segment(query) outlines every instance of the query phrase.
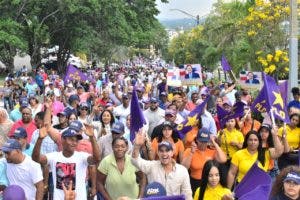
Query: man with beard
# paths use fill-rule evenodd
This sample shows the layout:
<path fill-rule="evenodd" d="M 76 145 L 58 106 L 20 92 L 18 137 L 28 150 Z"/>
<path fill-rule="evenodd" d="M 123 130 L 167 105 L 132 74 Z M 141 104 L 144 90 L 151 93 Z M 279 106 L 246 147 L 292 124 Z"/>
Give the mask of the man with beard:
<path fill-rule="evenodd" d="M 132 163 L 144 173 L 146 174 L 149 183 L 153 182 L 157 182 L 162 184 L 165 188 L 168 196 L 173 195 L 179 195 L 184 194 L 186 200 L 192 200 L 192 192 L 191 188 L 190 181 L 187 169 L 183 166 L 177 163 L 172 159 L 173 153 L 173 147 L 171 143 L 164 141 L 158 144 L 158 154 L 159 160 L 152 161 L 148 161 L 143 159 L 139 156 L 140 148 L 145 142 L 146 136 L 145 138 L 145 133 L 140 132 L 136 134 L 132 156 Z"/>
<path fill-rule="evenodd" d="M 53 126 L 53 128 L 57 129 L 57 130 L 61 131 L 67 128 L 68 126 L 68 122 L 67 113 L 65 112 L 61 112 L 57 114 L 58 120 L 59 120 L 59 124 Z"/>
<path fill-rule="evenodd" d="M 21 187 L 25 192 L 26 199 L 30 199 L 41 200 L 43 199 L 43 192 L 44 188 L 42 171 L 40 165 L 32 160 L 30 157 L 22 153 L 22 149 L 21 145 L 16 139 L 10 139 L 1 147 L 1 151 L 4 152 L 6 160 L 4 161 L 6 165 L 6 173 L 8 180 L 11 185 L 17 185 Z"/>
<path fill-rule="evenodd" d="M 150 108 L 148 108 L 145 112 L 144 110 L 144 115 L 147 120 L 149 124 L 148 135 L 150 137 L 154 128 L 155 128 L 164 117 L 164 110 L 158 107 L 159 103 L 157 99 L 153 97 L 153 98 L 150 99 Z"/>
<path fill-rule="evenodd" d="M 8 137 L 12 137 L 14 133 L 17 128 L 21 127 L 25 128 L 25 129 L 27 133 L 27 142 L 30 144 L 33 133 L 37 128 L 35 124 L 33 119 L 32 118 L 32 112 L 30 108 L 26 107 L 21 110 L 22 118 L 14 123 L 8 135 L 10 136 Z"/>

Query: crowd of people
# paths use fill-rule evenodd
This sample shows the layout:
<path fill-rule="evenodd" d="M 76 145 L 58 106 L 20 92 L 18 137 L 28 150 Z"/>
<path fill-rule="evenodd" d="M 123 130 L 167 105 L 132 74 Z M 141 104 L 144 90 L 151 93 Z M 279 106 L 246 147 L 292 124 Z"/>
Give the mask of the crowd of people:
<path fill-rule="evenodd" d="M 128 199 L 138 199 L 156 196 L 175 196 L 179 199 L 209 200 L 234 199 L 234 189 L 243 179 L 253 164 L 257 165 L 273 178 L 274 184 L 269 198 L 273 200 L 300 199 L 300 172 L 298 152 L 300 145 L 300 88 L 292 88 L 293 100 L 287 104 L 290 121 L 289 125 L 278 121 L 274 124 L 267 113 L 252 113 L 250 107 L 255 97 L 248 90 L 239 88 L 232 82 L 216 82 L 207 79 L 202 86 L 168 87 L 166 77 L 167 71 L 165 67 L 157 65 L 146 65 L 140 68 L 138 64 L 131 63 L 125 66 L 99 68 L 88 71 L 91 80 L 82 81 L 80 76 L 74 76 L 72 80 L 66 80 L 54 70 L 39 68 L 29 74 L 26 69 L 18 78 L 11 75 L 6 78 L 1 94 L 5 107 L 0 109 L 0 148 L 1 152 L 0 167 L 0 191 L 3 199 L 52 200 L 66 200 L 103 199 L 107 200 Z M 244 116 L 228 120 L 223 128 L 220 123 L 216 109 L 217 104 L 225 110 L 230 110 L 236 102 L 244 102 Z M 135 120 L 132 116 L 130 105 L 133 91 L 137 93 L 139 107 L 147 123 L 138 132 L 132 133 L 130 127 Z M 197 120 L 183 137 L 179 134 L 177 126 L 190 117 L 189 113 L 206 100 L 207 104 Z"/>

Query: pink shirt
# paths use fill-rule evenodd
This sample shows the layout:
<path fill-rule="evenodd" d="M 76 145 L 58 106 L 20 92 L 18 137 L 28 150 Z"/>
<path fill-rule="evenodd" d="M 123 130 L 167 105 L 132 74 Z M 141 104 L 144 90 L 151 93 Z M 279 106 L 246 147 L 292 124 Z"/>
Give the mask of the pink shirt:
<path fill-rule="evenodd" d="M 80 102 L 80 103 L 87 102 L 88 97 L 89 99 L 90 94 L 87 92 L 82 93 L 80 96 L 79 94 Z"/>
<path fill-rule="evenodd" d="M 14 133 L 17 128 L 22 127 L 26 129 L 27 135 L 27 142 L 30 143 L 31 141 L 31 140 L 33 133 L 37 128 L 33 120 L 28 124 L 24 124 L 22 120 L 23 119 L 16 121 L 13 125 L 8 135 L 10 137 L 12 137 Z"/>
<path fill-rule="evenodd" d="M 63 112 L 65 108 L 63 103 L 59 101 L 54 101 L 52 105 L 52 112 L 53 110 L 52 114 L 56 116 L 58 113 Z"/>

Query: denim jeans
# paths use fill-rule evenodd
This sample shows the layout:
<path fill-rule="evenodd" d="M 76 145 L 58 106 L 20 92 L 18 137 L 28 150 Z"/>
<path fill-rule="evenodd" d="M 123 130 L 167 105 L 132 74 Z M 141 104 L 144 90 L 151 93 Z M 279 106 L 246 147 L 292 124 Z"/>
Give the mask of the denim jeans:
<path fill-rule="evenodd" d="M 13 102 L 11 98 L 12 97 L 4 97 L 3 101 L 4 99 L 4 108 L 7 110 L 11 110 L 9 111 L 13 110 Z"/>

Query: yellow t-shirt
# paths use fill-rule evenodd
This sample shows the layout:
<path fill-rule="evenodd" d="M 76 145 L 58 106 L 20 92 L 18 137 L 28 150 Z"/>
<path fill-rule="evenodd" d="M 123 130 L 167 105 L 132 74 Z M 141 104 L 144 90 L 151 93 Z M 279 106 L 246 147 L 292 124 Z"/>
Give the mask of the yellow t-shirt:
<path fill-rule="evenodd" d="M 227 194 L 231 194 L 231 191 L 227 188 L 222 187 L 219 183 L 215 188 L 212 188 L 209 186 L 208 185 L 205 191 L 203 200 L 221 200 L 223 196 Z M 194 200 L 198 200 L 200 191 L 200 187 L 199 189 L 198 187 L 194 195 Z"/>
<path fill-rule="evenodd" d="M 300 128 L 296 127 L 298 128 L 291 129 L 289 125 L 287 125 L 286 128 L 286 133 L 287 131 L 286 138 L 288 143 L 290 147 L 294 150 L 294 149 L 298 149 L 300 146 Z M 282 137 L 283 129 L 283 127 L 282 127 L 278 130 L 278 134 L 281 138 Z"/>
<path fill-rule="evenodd" d="M 233 155 L 231 162 L 233 164 L 238 167 L 238 174 L 237 178 L 238 182 L 242 182 L 241 181 L 252 166 L 257 160 L 258 156 L 258 152 L 252 155 L 249 152 L 247 149 L 243 149 L 238 151 Z M 270 154 L 269 151 L 266 151 L 265 156 L 265 163 L 264 168 L 260 162 L 258 162 L 259 169 L 260 168 L 264 170 L 264 171 L 268 171 L 270 158 Z"/>
<path fill-rule="evenodd" d="M 242 133 L 236 129 L 231 130 L 233 131 L 228 131 L 226 127 L 224 130 L 223 128 L 223 133 L 221 137 L 221 148 L 225 154 L 227 154 L 226 145 L 227 142 L 228 154 L 229 152 L 229 158 L 232 158 L 233 154 L 239 150 L 236 146 L 234 146 L 230 145 L 230 142 L 234 142 L 241 143 L 241 145 L 244 141 L 244 137 Z M 220 132 L 219 133 L 220 135 Z"/>

